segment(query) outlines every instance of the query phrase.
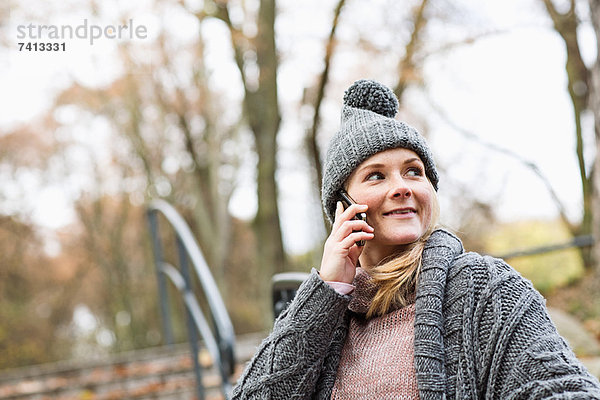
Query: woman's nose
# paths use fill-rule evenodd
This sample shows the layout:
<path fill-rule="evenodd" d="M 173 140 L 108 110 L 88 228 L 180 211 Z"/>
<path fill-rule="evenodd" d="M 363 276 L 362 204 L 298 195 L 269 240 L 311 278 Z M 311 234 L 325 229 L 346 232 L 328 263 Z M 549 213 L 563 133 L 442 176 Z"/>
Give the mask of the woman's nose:
<path fill-rule="evenodd" d="M 392 197 L 397 198 L 407 198 L 411 196 L 412 192 L 410 188 L 406 183 L 401 177 L 399 177 L 391 181 L 393 185 L 391 189 L 391 193 Z"/>

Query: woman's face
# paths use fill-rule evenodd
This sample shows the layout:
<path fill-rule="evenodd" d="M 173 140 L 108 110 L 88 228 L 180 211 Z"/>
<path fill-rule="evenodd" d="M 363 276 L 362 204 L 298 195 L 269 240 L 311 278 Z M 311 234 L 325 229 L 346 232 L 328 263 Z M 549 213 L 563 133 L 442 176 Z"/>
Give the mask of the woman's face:
<path fill-rule="evenodd" d="M 432 220 L 435 193 L 433 188 L 425 174 L 424 164 L 415 152 L 407 149 L 399 148 L 384 151 L 376 154 L 361 163 L 347 180 L 345 189 L 358 204 L 368 204 L 367 221 L 374 229 L 374 238 L 367 242 L 366 250 L 371 251 L 379 247 L 387 253 L 397 251 L 399 247 L 416 241 L 427 232 Z"/>

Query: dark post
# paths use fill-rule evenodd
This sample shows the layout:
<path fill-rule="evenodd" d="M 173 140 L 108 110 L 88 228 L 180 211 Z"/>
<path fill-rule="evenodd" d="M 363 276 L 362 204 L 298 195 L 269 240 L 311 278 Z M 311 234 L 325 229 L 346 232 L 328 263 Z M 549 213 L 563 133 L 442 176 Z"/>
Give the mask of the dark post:
<path fill-rule="evenodd" d="M 163 264 L 162 249 L 159 237 L 157 216 L 156 211 L 149 209 L 147 213 L 153 245 L 153 253 L 155 261 L 155 265 L 159 295 L 161 317 L 163 328 L 163 332 L 166 344 L 172 346 L 174 342 L 171 321 L 169 311 L 169 303 L 165 278 L 163 274 Z"/>
<path fill-rule="evenodd" d="M 202 373 L 198 358 L 199 353 L 198 338 L 196 327 L 193 317 L 186 303 L 186 316 L 188 332 L 191 354 L 193 362 L 196 381 L 196 386 L 198 398 L 200 400 L 204 400 L 204 390 L 202 382 Z M 188 256 L 184 245 L 178 234 L 177 237 L 177 246 L 182 275 L 185 283 L 184 296 L 194 296 L 191 283 L 188 262 Z"/>

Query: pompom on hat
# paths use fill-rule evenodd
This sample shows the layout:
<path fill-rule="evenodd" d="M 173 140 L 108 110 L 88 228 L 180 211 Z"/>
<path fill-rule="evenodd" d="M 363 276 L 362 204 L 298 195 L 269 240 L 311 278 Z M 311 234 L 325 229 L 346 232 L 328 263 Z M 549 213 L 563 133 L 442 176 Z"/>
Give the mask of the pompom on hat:
<path fill-rule="evenodd" d="M 423 136 L 418 133 L 416 129 L 400 121 L 394 119 L 398 109 L 398 101 L 391 89 L 375 81 L 369 80 L 358 80 L 346 90 L 343 101 L 340 130 L 331 138 L 325 160 L 322 187 L 322 203 L 328 219 L 333 222 L 335 214 L 336 204 L 339 199 L 339 190 L 343 188 L 344 183 L 356 168 L 365 160 L 375 154 L 389 149 L 404 148 L 414 151 L 424 163 L 425 173 L 437 192 L 439 178 L 431 152 Z"/>

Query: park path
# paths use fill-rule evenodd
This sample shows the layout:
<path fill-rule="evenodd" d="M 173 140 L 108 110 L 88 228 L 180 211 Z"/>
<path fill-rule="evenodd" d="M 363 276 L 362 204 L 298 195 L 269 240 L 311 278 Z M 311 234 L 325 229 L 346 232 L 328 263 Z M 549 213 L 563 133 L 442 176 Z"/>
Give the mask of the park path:
<path fill-rule="evenodd" d="M 600 379 L 600 344 L 596 338 L 586 330 L 582 324 L 577 319 L 562 311 L 554 308 L 549 308 L 549 313 L 559 332 L 567 341 L 578 357 L 593 375 Z"/>

